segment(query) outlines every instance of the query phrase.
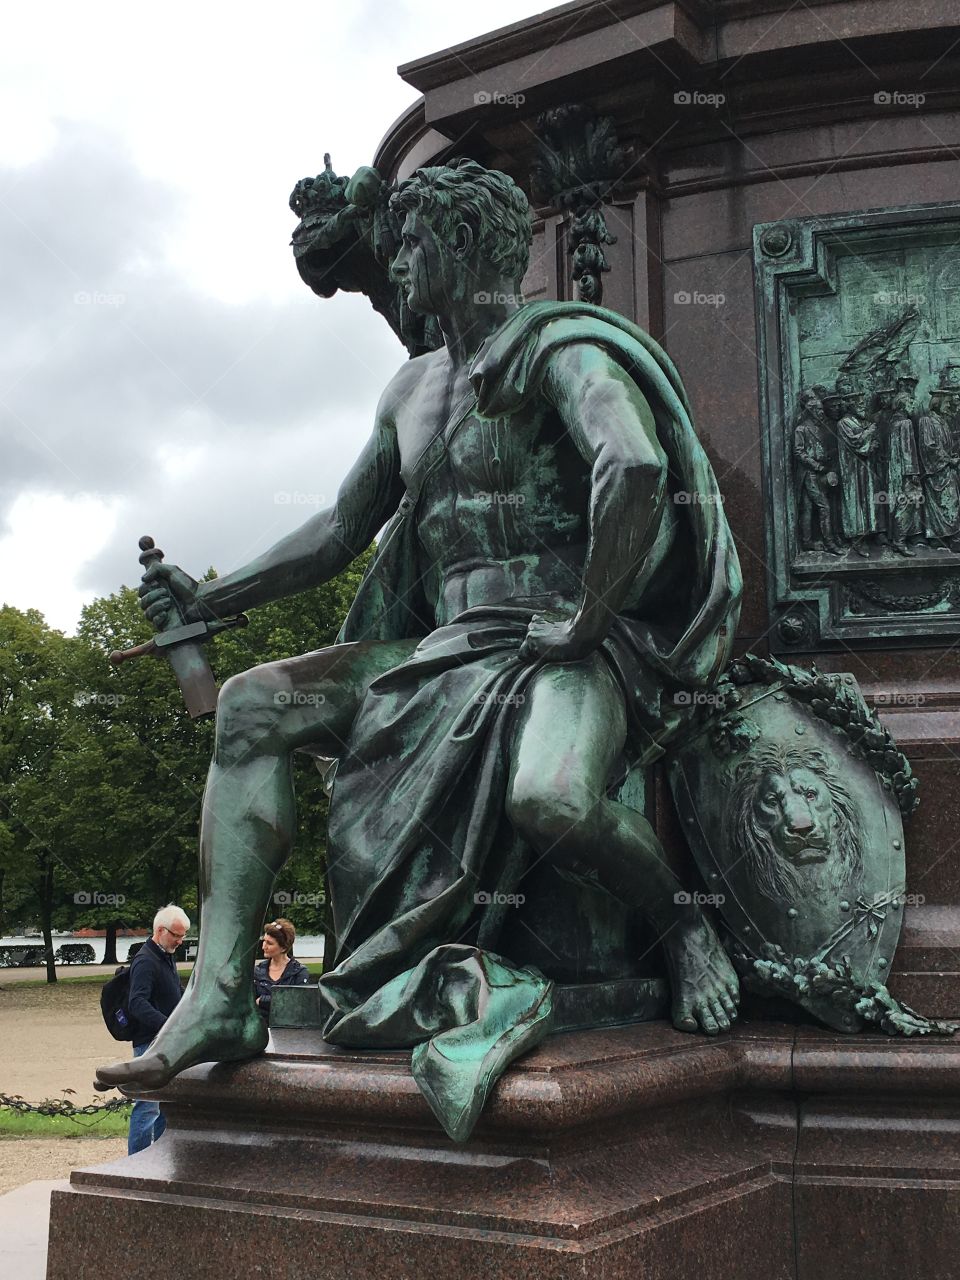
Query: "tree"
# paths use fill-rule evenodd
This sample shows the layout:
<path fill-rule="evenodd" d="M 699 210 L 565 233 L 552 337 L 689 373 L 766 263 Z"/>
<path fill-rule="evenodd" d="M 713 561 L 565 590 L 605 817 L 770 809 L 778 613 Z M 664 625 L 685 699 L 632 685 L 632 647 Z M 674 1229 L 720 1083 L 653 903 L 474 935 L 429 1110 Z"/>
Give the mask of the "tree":
<path fill-rule="evenodd" d="M 55 886 L 59 860 L 51 834 L 48 807 L 51 773 L 72 703 L 73 688 L 70 669 L 73 656 L 70 639 L 48 627 L 38 610 L 22 612 L 7 605 L 0 607 L 0 855 L 4 860 L 4 918 L 13 911 L 40 920 L 43 933 L 48 981 L 56 981 L 52 939 Z"/>
<path fill-rule="evenodd" d="M 116 932 L 122 925 L 148 925 L 157 906 L 175 900 L 197 918 L 197 840 L 201 797 L 213 743 L 213 723 L 189 720 L 174 675 L 165 661 L 146 657 L 114 668 L 108 653 L 142 643 L 152 635 L 134 590 L 126 588 L 84 607 L 75 638 L 51 630 L 37 611 L 0 610 L 0 909 L 3 919 L 42 921 L 50 981 L 56 981 L 52 952 L 52 927 L 103 927 L 107 933 L 106 963 L 115 963 Z M 369 552 L 329 584 L 252 611 L 248 627 L 221 634 L 207 647 L 211 663 L 220 681 L 255 664 L 296 655 L 332 643 L 359 583 Z M 271 904 L 271 915 L 287 914 L 301 930 L 328 933 L 325 881 L 327 796 L 314 760 L 304 755 L 297 771 L 300 822 L 297 848 L 278 886 L 292 901 Z"/>

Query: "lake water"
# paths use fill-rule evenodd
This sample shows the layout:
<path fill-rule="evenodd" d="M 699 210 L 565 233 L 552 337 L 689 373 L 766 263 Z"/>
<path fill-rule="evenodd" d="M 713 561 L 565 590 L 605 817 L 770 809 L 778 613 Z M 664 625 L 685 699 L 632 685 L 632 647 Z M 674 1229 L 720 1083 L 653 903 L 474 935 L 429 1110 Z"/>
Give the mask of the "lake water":
<path fill-rule="evenodd" d="M 96 958 L 95 963 L 102 963 L 106 940 L 102 937 L 77 937 L 72 934 L 53 933 L 54 950 L 63 944 L 86 943 L 93 947 Z M 323 937 L 302 935 L 297 938 L 295 949 L 296 956 L 302 960 L 323 958 Z M 0 937 L 0 947 L 42 945 L 44 940 L 38 935 L 31 936 L 8 936 Z M 126 959 L 129 946 L 133 943 L 142 942 L 145 938 L 129 937 L 118 937 L 117 942 L 117 961 L 122 962 Z"/>

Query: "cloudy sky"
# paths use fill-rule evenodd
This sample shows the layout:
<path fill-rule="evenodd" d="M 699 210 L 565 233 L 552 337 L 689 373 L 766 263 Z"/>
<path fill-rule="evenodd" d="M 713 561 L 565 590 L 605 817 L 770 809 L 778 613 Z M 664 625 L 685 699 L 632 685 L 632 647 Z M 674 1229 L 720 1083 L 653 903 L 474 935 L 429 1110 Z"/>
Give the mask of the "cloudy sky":
<path fill-rule="evenodd" d="M 42 0 L 6 11 L 0 62 L 0 602 L 41 609 L 53 625 L 70 632 L 84 602 L 138 580 L 137 537 L 150 532 L 172 561 L 199 576 L 212 563 L 221 573 L 246 562 L 330 499 L 370 430 L 380 390 L 406 354 L 363 297 L 342 295 L 323 303 L 299 281 L 288 245 L 295 221 L 286 204 L 296 179 L 319 171 L 327 149 L 339 174 L 369 162 L 386 128 L 418 95 L 396 75 L 396 65 L 550 7 L 521 0 L 486 0 L 480 9 L 433 0 L 348 0 L 342 5 L 294 0 L 270 10 L 256 3 L 172 0 L 161 8 L 104 1 Z"/>

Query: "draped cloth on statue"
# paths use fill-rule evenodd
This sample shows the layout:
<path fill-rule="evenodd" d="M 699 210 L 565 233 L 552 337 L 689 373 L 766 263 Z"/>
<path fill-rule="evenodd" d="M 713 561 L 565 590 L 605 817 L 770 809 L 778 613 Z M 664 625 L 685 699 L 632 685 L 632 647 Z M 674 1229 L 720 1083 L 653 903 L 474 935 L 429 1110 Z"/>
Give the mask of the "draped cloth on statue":
<path fill-rule="evenodd" d="M 891 532 L 895 540 L 901 541 L 908 536 L 921 534 L 921 521 L 922 491 L 920 485 L 920 469 L 911 416 L 899 407 L 890 414 L 888 438 L 887 484 Z"/>
<path fill-rule="evenodd" d="M 836 425 L 839 443 L 838 456 L 842 529 L 846 537 L 854 539 L 878 532 L 873 463 L 877 436 L 875 424 L 861 420 L 852 413 L 841 418 Z"/>
<path fill-rule="evenodd" d="M 937 412 L 930 410 L 918 419 L 918 433 L 920 457 L 924 472 L 925 523 L 928 536 L 940 539 L 950 539 L 960 533 L 960 481 L 957 474 L 957 464 L 953 436 L 944 418 Z"/>
<path fill-rule="evenodd" d="M 322 977 L 320 991 L 328 1010 L 323 1035 L 330 1043 L 369 1048 L 413 1046 L 413 1075 L 441 1123 L 455 1141 L 468 1138 L 490 1090 L 508 1063 L 548 1035 L 552 1018 L 552 983 L 545 975 L 496 954 L 499 926 L 528 864 L 529 853 L 504 816 L 510 742 L 524 690 L 538 668 L 518 658 L 529 620 L 543 604 L 534 599 L 504 601 L 471 609 L 438 628 L 421 585 L 415 506 L 424 479 L 440 458 L 463 415 L 444 426 L 420 458 L 399 511 L 384 534 L 341 633 L 340 641 L 423 637 L 412 657 L 371 684 L 338 767 L 330 809 L 328 877 L 338 942 L 336 967 Z M 693 431 L 685 395 L 673 365 L 650 338 L 621 316 L 582 304 L 536 303 L 523 307 L 482 348 L 470 372 L 478 412 L 507 418 L 538 392 L 551 356 L 569 342 L 598 344 L 631 374 L 650 406 L 669 466 L 671 490 L 698 496 L 676 509 L 687 526 L 686 554 L 668 616 L 644 617 L 642 599 L 631 616 L 617 617 L 601 650 L 624 690 L 635 759 L 653 758 L 679 721 L 673 691 L 712 684 L 727 659 L 736 628 L 740 593 L 739 565 L 711 467 Z"/>

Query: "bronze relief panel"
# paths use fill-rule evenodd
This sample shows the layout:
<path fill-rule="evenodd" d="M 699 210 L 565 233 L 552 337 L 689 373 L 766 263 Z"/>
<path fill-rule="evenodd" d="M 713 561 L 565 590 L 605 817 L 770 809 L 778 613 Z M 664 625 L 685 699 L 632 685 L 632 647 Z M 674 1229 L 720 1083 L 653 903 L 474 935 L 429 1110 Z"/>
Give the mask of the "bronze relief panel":
<path fill-rule="evenodd" d="M 801 651 L 843 642 L 951 642 L 960 635 L 960 204 L 953 203 L 759 225 L 754 230 L 771 645 L 782 651 Z"/>

